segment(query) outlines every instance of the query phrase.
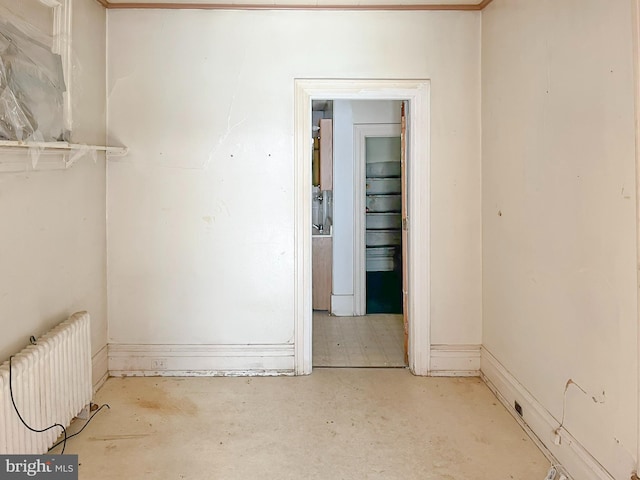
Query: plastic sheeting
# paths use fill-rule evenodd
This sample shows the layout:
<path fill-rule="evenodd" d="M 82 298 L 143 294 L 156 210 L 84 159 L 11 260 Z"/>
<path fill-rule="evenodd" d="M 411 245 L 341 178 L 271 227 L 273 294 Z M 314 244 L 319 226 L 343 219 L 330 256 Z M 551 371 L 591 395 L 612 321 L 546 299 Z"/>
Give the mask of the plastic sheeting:
<path fill-rule="evenodd" d="M 66 90 L 61 56 L 52 52 L 49 47 L 23 32 L 7 20 L 0 20 L 0 139 L 9 140 L 46 142 L 51 141 L 69 141 L 69 132 L 64 130 L 64 94 Z"/>

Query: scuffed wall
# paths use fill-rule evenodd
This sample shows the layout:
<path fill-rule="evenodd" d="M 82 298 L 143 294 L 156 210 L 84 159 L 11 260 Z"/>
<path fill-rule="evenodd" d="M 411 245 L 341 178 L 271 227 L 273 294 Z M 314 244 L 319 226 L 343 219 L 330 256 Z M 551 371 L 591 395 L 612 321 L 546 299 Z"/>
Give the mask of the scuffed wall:
<path fill-rule="evenodd" d="M 440 344 L 479 344 L 481 327 L 480 218 L 480 78 L 480 12 L 126 11 L 108 11 L 108 57 L 109 135 L 112 143 L 129 145 L 131 153 L 121 161 L 109 163 L 108 207 L 109 251 L 109 337 L 114 344 L 291 344 L 294 336 L 294 208 L 293 87 L 295 78 L 393 78 L 430 79 L 432 87 L 431 177 L 432 217 L 430 250 L 432 261 L 432 340 Z"/>
<path fill-rule="evenodd" d="M 32 171 L 27 173 L 0 173 L 0 221 L 2 236 L 0 261 L 0 362 L 27 345 L 30 334 L 38 336 L 77 310 L 89 310 L 92 321 L 92 350 L 95 355 L 106 346 L 106 286 L 105 163 L 103 154 L 94 159 L 89 156 L 80 160 L 69 170 Z M 105 11 L 93 0 L 74 0 L 72 36 L 72 80 L 75 87 L 73 102 L 73 140 L 80 143 L 105 143 Z M 0 154 L 3 162 L 16 161 L 21 153 L 9 153 L 3 150 Z M 96 370 L 96 376 L 103 376 L 106 368 L 106 359 L 104 365 Z"/>
<path fill-rule="evenodd" d="M 634 99 L 631 1 L 545 1 L 495 0 L 483 13 L 482 57 L 483 145 L 483 345 L 539 403 L 564 428 L 617 480 L 629 479 L 637 451 L 637 350 L 636 205 Z M 566 441 L 554 450 L 562 459 L 571 454 L 572 447 Z M 548 445 L 554 440 L 551 429 L 535 433 Z"/>

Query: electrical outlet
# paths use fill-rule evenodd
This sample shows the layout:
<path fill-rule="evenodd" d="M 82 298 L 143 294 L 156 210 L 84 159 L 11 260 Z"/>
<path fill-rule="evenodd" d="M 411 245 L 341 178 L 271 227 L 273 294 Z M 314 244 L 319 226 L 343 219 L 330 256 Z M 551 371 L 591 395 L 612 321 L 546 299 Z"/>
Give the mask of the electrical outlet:
<path fill-rule="evenodd" d="M 555 480 L 557 473 L 557 471 L 555 467 L 553 466 L 551 466 L 544 480 Z"/>
<path fill-rule="evenodd" d="M 558 429 L 554 431 L 554 438 L 553 440 L 555 445 L 561 445 L 562 441 L 562 438 L 560 432 L 560 428 L 558 428 Z"/>
<path fill-rule="evenodd" d="M 555 465 L 554 467 L 556 471 L 556 475 L 555 480 L 569 480 L 569 477 L 565 470 L 563 466 L 559 465 Z"/>
<path fill-rule="evenodd" d="M 159 370 L 163 370 L 167 368 L 167 359 L 161 358 L 157 359 L 152 360 L 152 369 Z"/>
<path fill-rule="evenodd" d="M 519 416 L 522 417 L 523 415 L 523 410 L 521 405 L 516 401 L 514 403 L 514 407 Z"/>

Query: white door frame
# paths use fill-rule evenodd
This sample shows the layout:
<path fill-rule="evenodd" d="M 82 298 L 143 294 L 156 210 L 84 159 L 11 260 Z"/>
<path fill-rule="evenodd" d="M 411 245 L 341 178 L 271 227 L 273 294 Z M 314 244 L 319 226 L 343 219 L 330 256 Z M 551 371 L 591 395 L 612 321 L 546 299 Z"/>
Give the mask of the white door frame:
<path fill-rule="evenodd" d="M 366 188 L 366 137 L 387 137 L 394 136 L 401 137 L 401 124 L 397 124 L 354 124 L 354 158 L 355 162 L 354 177 L 355 181 L 354 192 L 354 315 L 366 315 L 366 212 L 365 200 Z"/>
<path fill-rule="evenodd" d="M 295 374 L 300 375 L 310 374 L 312 370 L 312 306 L 311 299 L 312 275 L 311 260 L 312 242 L 311 213 L 312 207 L 311 136 L 312 100 L 333 99 L 360 100 L 408 100 L 410 108 L 409 138 L 407 166 L 410 173 L 408 187 L 408 208 L 410 216 L 408 255 L 411 262 L 409 273 L 409 338 L 408 353 L 410 370 L 416 375 L 428 375 L 430 368 L 430 171 L 430 80 L 294 79 L 294 239 L 295 261 L 294 284 L 294 352 Z"/>
<path fill-rule="evenodd" d="M 640 57 L 640 0 L 634 0 L 632 5 L 633 39 L 634 79 L 635 114 L 636 138 L 636 207 L 637 223 L 636 227 L 637 259 L 638 265 L 640 268 Z M 637 437 L 637 472 L 640 476 L 640 377 L 638 383 L 638 398 Z M 637 314 L 638 318 L 638 363 L 640 366 L 640 302 L 638 302 Z M 640 287 L 640 276 L 638 284 Z M 640 367 L 638 371 L 640 375 Z"/>

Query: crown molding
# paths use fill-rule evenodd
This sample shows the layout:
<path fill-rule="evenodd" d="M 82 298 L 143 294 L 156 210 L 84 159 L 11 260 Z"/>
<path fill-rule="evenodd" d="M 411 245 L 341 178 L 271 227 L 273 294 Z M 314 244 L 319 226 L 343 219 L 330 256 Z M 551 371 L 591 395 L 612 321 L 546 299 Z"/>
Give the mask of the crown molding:
<path fill-rule="evenodd" d="M 166 2 L 146 3 L 138 2 L 116 3 L 105 0 L 96 0 L 99 4 L 108 9 L 160 9 L 179 10 L 188 9 L 211 10 L 339 10 L 362 11 L 481 11 L 494 0 L 484 0 L 477 4 L 422 4 L 412 5 L 408 4 L 400 5 L 387 4 L 383 5 L 352 5 L 348 4 L 334 5 L 311 5 L 300 4 L 294 5 L 280 4 L 222 3 L 177 3 Z"/>

